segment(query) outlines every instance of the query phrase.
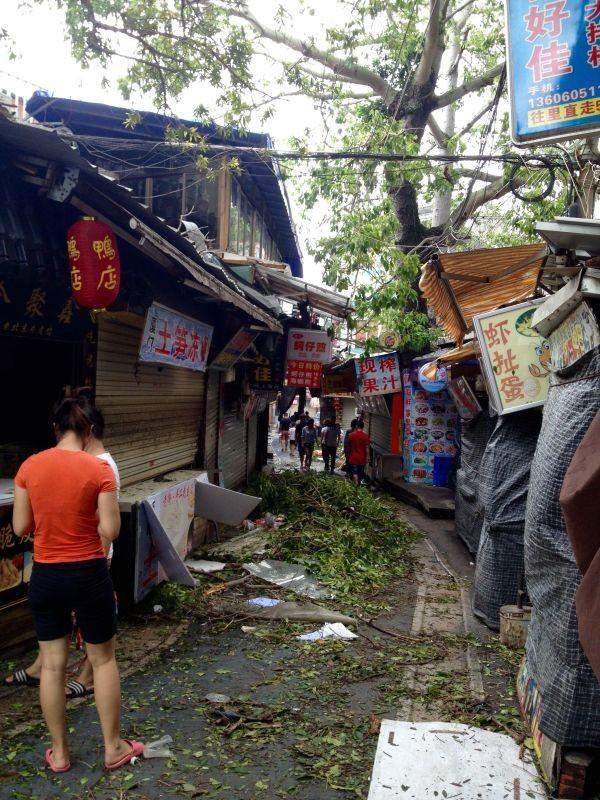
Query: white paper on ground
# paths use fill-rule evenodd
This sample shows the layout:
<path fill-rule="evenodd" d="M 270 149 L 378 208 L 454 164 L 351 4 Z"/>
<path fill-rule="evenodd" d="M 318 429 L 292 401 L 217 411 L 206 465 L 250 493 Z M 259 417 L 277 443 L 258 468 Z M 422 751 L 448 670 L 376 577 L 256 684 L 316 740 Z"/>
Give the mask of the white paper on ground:
<path fill-rule="evenodd" d="M 368 800 L 441 800 L 445 798 L 457 800 L 516 800 L 548 798 L 530 755 L 526 750 L 523 761 L 519 757 L 520 747 L 510 736 L 456 723 L 437 722 L 415 723 L 383 719 L 375 758 Z"/>
<path fill-rule="evenodd" d="M 226 567 L 226 563 L 222 562 L 218 562 L 200 559 L 186 559 L 184 563 L 190 571 L 194 572 L 207 574 L 209 573 L 221 571 Z"/>
<path fill-rule="evenodd" d="M 247 604 L 253 606 L 263 608 L 267 608 L 276 606 L 281 602 L 278 600 L 273 598 L 261 596 L 247 600 Z"/>
<path fill-rule="evenodd" d="M 358 636 L 347 628 L 344 624 L 338 622 L 336 623 L 326 623 L 318 630 L 305 634 L 299 635 L 295 638 L 302 641 L 315 641 L 327 638 L 333 637 L 341 639 L 349 640 L 358 638 Z"/>

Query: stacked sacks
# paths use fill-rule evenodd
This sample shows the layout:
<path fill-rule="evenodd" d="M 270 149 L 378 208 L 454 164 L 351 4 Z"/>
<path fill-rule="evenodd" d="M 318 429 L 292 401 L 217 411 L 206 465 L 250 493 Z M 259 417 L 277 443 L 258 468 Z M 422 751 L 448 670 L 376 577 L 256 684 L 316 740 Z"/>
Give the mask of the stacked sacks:
<path fill-rule="evenodd" d="M 541 409 L 535 408 L 499 417 L 488 442 L 481 462 L 479 499 L 484 510 L 484 518 L 476 561 L 473 606 L 473 611 L 490 628 L 498 631 L 500 623 L 500 608 L 504 605 L 516 603 L 524 572 L 524 533 L 527 497 L 530 479 L 530 465 L 535 451 L 541 424 Z"/>
<path fill-rule="evenodd" d="M 455 530 L 474 556 L 477 551 L 483 522 L 484 510 L 480 498 L 480 467 L 485 448 L 494 427 L 495 421 L 485 409 L 472 421 L 461 420 L 460 449 L 460 466 L 456 474 L 455 513 Z"/>
<path fill-rule="evenodd" d="M 542 696 L 541 731 L 557 743 L 577 747 L 600 747 L 600 685 L 580 647 L 575 606 L 575 596 L 581 577 L 566 530 L 559 499 L 564 477 L 575 452 L 600 407 L 600 347 L 585 356 L 571 367 L 551 376 L 549 395 L 545 405 L 543 423 L 532 467 L 525 533 L 525 556 L 527 584 L 533 607 L 533 613 L 526 647 L 527 667 Z"/>

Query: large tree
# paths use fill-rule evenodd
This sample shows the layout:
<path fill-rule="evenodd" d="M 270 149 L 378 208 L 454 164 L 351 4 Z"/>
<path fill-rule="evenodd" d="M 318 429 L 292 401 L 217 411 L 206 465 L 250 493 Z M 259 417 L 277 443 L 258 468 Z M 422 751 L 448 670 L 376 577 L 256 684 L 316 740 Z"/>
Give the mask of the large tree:
<path fill-rule="evenodd" d="M 507 145 L 506 124 L 497 114 L 504 75 L 501 1 L 495 0 L 288 0 L 278 8 L 266 0 L 64 0 L 54 0 L 64 11 L 75 55 L 84 65 L 95 59 L 107 65 L 115 55 L 124 56 L 130 63 L 118 81 L 126 98 L 133 89 L 152 94 L 159 108 L 168 108 L 188 88 L 209 83 L 219 95 L 212 107 L 198 106 L 200 119 L 218 110 L 228 123 L 245 126 L 259 114 L 267 120 L 276 104 L 288 101 L 293 114 L 293 97 L 309 97 L 322 111 L 325 134 L 322 144 L 349 151 L 414 155 L 429 152 L 454 154 L 468 146 L 476 152 Z M 459 242 L 466 223 L 484 206 L 509 192 L 505 171 L 424 163 L 356 159 L 319 161 L 299 170 L 304 205 L 318 209 L 327 218 L 326 233 L 310 244 L 328 282 L 342 289 L 353 289 L 361 318 L 372 318 L 401 333 L 405 341 L 417 346 L 427 341 L 427 318 L 418 309 L 414 285 L 420 256 L 434 248 Z M 315 144 L 308 131 L 292 143 L 299 151 Z M 433 205 L 425 223 L 422 207 Z"/>

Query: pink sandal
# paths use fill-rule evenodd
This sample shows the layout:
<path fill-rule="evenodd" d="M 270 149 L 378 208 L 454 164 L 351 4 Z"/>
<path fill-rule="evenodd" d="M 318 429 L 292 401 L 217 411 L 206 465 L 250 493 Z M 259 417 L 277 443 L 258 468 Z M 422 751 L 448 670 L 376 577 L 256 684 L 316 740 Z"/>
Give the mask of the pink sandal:
<path fill-rule="evenodd" d="M 104 767 L 108 770 L 115 770 L 130 763 L 133 757 L 139 757 L 143 754 L 144 744 L 139 741 L 123 739 L 131 747 L 131 751 L 127 753 L 117 761 L 111 764 L 105 763 Z"/>
<path fill-rule="evenodd" d="M 45 751 L 45 761 L 49 769 L 54 773 L 64 773 L 71 770 L 71 765 L 69 761 L 65 766 L 61 767 L 57 767 L 53 760 L 52 756 L 53 750 L 50 748 Z"/>

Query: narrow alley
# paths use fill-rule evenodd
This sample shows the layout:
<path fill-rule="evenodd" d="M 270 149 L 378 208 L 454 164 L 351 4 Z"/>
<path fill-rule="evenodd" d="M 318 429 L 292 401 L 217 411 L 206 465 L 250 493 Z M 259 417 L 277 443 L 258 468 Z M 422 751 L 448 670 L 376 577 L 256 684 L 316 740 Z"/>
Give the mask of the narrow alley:
<path fill-rule="evenodd" d="M 304 475 L 286 466 L 282 472 L 260 480 L 270 486 L 272 510 L 277 513 L 276 496 L 283 498 L 282 482 L 307 499 L 305 507 L 287 513 L 296 520 L 271 533 L 265 555 L 305 551 L 312 571 L 337 570 L 330 597 L 318 603 L 355 619 L 358 638 L 299 642 L 296 637 L 319 627 L 314 622 L 256 620 L 247 601 L 255 596 L 291 601 L 303 599 L 284 589 L 252 578 L 240 581 L 239 552 L 218 576 L 202 576 L 196 589 L 165 584 L 125 622 L 119 644 L 126 667 L 123 682 L 123 728 L 128 735 L 147 742 L 169 735 L 172 739 L 169 758 L 145 759 L 113 774 L 104 772 L 93 698 L 75 702 L 67 713 L 74 768 L 64 775 L 50 778 L 41 761 L 46 737 L 35 689 L 0 690 L 0 712 L 6 721 L 0 757 L 0 798 L 15 800 L 73 797 L 87 800 L 146 799 L 177 797 L 254 800 L 296 797 L 317 800 L 367 797 L 381 719 L 464 723 L 511 735 L 520 745 L 527 745 L 513 689 L 520 654 L 507 649 L 471 616 L 470 605 L 473 565 L 448 520 L 431 520 L 415 509 L 338 477 L 315 473 Z M 325 504 L 343 504 L 331 523 L 339 523 L 340 515 L 355 515 L 362 533 L 356 539 L 355 565 L 347 564 L 348 550 L 326 533 L 327 558 L 306 540 L 320 523 L 317 497 Z M 274 442 L 276 466 L 290 461 Z M 381 509 L 377 519 L 360 519 L 359 507 L 368 516 L 375 507 Z M 2 663 L 5 673 L 27 663 Z"/>

